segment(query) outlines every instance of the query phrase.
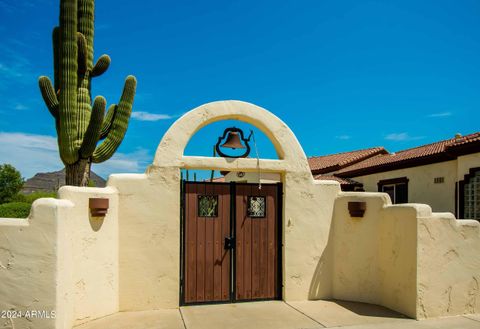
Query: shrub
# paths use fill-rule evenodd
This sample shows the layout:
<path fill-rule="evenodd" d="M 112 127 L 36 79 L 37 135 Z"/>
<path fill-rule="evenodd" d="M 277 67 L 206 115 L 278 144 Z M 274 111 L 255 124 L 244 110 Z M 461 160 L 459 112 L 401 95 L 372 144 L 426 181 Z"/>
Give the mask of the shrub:
<path fill-rule="evenodd" d="M 12 165 L 6 164 L 2 164 L 4 165 L 0 165 L 0 204 L 3 203 L 10 202 L 15 195 L 19 192 L 22 187 L 24 182 L 19 171 L 15 169 Z"/>
<path fill-rule="evenodd" d="M 5 203 L 0 205 L 0 218 L 27 218 L 30 212 L 31 205 L 30 203 L 20 202 L 11 202 L 9 203 Z"/>
<path fill-rule="evenodd" d="M 30 194 L 18 194 L 14 197 L 12 198 L 12 202 L 22 202 L 31 204 L 36 200 L 40 198 L 56 198 L 57 196 L 56 192 L 34 192 Z"/>

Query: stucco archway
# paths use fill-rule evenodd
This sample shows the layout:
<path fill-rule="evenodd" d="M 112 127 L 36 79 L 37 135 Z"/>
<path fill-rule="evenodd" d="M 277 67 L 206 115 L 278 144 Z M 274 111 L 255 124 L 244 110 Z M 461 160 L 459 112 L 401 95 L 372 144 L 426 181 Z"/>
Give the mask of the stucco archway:
<path fill-rule="evenodd" d="M 188 112 L 176 121 L 164 135 L 157 149 L 153 164 L 157 167 L 168 167 L 228 170 L 242 169 L 246 171 L 258 169 L 258 163 L 256 159 L 234 159 L 184 156 L 184 150 L 192 136 L 200 129 L 214 122 L 225 120 L 239 120 L 253 125 L 262 131 L 272 142 L 277 152 L 279 160 L 261 160 L 260 165 L 263 171 L 292 172 L 310 173 L 307 159 L 303 150 L 296 137 L 287 125 L 272 113 L 258 106 L 243 101 L 219 101 L 202 105 Z"/>
<path fill-rule="evenodd" d="M 196 169 L 242 171 L 259 171 L 281 173 L 283 188 L 282 258 L 283 300 L 304 300 L 308 298 L 310 285 L 318 260 L 326 245 L 334 200 L 340 189 L 338 183 L 314 181 L 305 154 L 296 137 L 286 124 L 269 111 L 249 103 L 238 101 L 219 101 L 200 106 L 182 116 L 166 132 L 157 149 L 153 163 L 144 174 L 111 176 L 108 183 L 129 196 L 122 201 L 120 213 L 120 246 L 127 246 L 120 260 L 121 283 L 120 310 L 147 309 L 154 307 L 178 307 L 180 291 L 180 239 L 181 198 L 180 169 Z M 279 159 L 227 158 L 217 157 L 185 156 L 184 150 L 192 136 L 203 127 L 211 123 L 228 119 L 238 120 L 254 125 L 268 137 L 278 152 Z M 143 279 L 138 281 L 139 268 Z"/>

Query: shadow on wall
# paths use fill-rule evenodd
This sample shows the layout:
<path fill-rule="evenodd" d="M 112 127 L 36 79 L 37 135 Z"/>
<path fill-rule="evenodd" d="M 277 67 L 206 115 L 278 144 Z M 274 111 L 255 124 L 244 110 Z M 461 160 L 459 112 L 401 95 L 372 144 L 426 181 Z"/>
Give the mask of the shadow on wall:
<path fill-rule="evenodd" d="M 412 206 L 392 209 L 397 216 L 387 215 L 384 210 L 391 207 L 391 203 L 385 193 L 341 193 L 335 202 L 332 223 L 326 248 L 317 266 L 311 285 L 309 295 L 309 299 L 329 298 L 381 305 L 411 317 L 416 318 L 416 279 L 415 275 L 416 263 L 416 219 L 417 215 L 416 208 Z M 350 201 L 365 201 L 367 206 L 363 217 L 352 217 L 347 207 Z"/>
<path fill-rule="evenodd" d="M 393 205 L 384 193 L 348 192 L 340 194 L 335 203 L 327 245 L 318 263 L 310 285 L 309 299 L 333 299 L 368 303 L 380 305 L 417 319 L 465 314 L 478 312 L 480 293 L 478 286 L 480 279 L 480 225 L 476 221 L 456 220 L 452 214 L 442 213 L 432 213 L 430 206 L 418 204 L 405 204 Z M 363 218 L 351 217 L 348 211 L 349 201 L 365 201 L 368 206 Z"/>
<path fill-rule="evenodd" d="M 89 216 L 89 220 L 90 226 L 94 232 L 98 232 L 101 228 L 103 225 L 105 217 L 98 217 L 90 215 Z"/>
<path fill-rule="evenodd" d="M 333 272 L 333 231 L 334 221 L 332 220 L 330 227 L 327 244 L 319 260 L 314 273 L 310 286 L 308 300 L 329 299 L 333 298 L 332 293 L 332 288 L 333 282 L 332 278 Z M 335 207 L 332 217 L 335 218 Z"/>

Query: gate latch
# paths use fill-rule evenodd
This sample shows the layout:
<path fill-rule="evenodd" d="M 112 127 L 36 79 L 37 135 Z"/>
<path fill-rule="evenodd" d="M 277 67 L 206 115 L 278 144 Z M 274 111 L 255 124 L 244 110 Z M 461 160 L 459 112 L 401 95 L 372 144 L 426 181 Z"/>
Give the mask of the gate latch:
<path fill-rule="evenodd" d="M 235 245 L 235 241 L 234 237 L 225 237 L 224 242 L 224 249 L 228 250 L 229 249 L 233 249 Z"/>

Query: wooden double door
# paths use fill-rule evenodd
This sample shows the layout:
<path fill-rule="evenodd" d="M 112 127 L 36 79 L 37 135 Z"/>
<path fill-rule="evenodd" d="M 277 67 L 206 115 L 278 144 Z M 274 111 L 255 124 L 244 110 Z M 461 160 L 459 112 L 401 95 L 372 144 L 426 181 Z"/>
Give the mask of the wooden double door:
<path fill-rule="evenodd" d="M 182 197 L 181 272 L 181 305 L 187 304 L 257 300 L 281 299 L 281 197 L 282 189 L 281 184 L 262 184 L 260 190 L 258 184 L 234 183 L 182 182 Z"/>

